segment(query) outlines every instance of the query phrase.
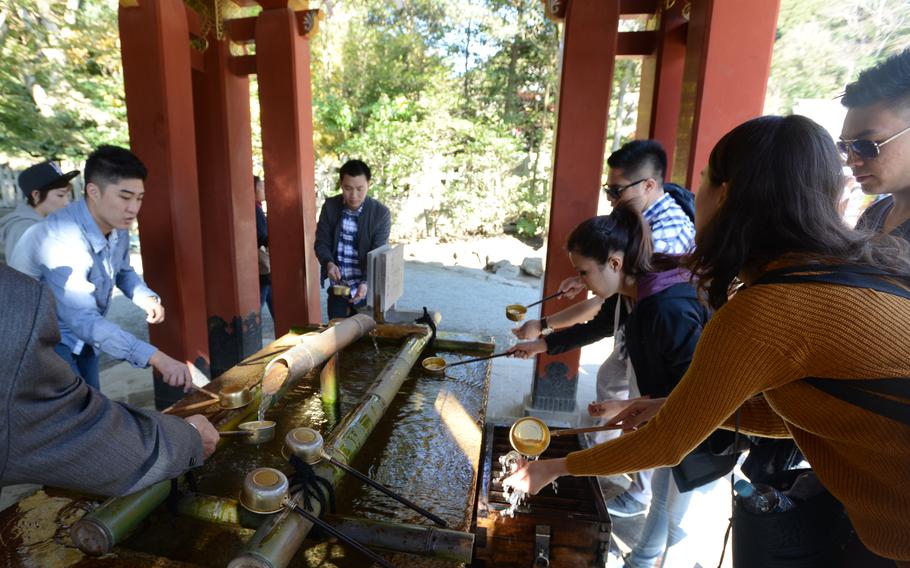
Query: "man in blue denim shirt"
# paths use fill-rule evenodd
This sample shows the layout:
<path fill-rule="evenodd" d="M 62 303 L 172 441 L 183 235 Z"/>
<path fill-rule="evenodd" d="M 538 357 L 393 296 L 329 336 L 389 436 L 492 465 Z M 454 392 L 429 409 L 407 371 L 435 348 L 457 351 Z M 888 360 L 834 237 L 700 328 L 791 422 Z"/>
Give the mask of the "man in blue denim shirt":
<path fill-rule="evenodd" d="M 100 389 L 98 365 L 100 350 L 139 367 L 153 366 L 169 385 L 189 388 L 192 383 L 189 367 L 172 358 L 104 318 L 110 307 L 114 284 L 137 305 L 146 311 L 148 323 L 155 324 L 164 321 L 164 309 L 159 299 L 130 265 L 128 230 L 140 210 L 147 171 L 139 159 L 128 150 L 112 146 L 101 146 L 90 155 L 85 166 L 85 199 L 61 209 L 27 231 L 18 244 L 9 263 L 14 268 L 46 283 L 54 293 L 61 340 L 56 350 L 89 385 Z"/>

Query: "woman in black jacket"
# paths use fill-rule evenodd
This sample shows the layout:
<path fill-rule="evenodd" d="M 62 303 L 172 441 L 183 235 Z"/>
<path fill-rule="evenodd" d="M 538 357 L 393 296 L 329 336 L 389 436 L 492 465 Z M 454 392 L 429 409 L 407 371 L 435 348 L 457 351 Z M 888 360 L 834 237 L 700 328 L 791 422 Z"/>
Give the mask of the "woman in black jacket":
<path fill-rule="evenodd" d="M 570 234 L 567 245 L 570 260 L 587 288 L 599 296 L 606 298 L 618 293 L 635 302 L 626 322 L 626 347 L 634 374 L 633 383 L 643 397 L 666 397 L 686 372 L 702 330 L 709 317 L 709 312 L 699 301 L 688 272 L 679 268 L 671 257 L 651 254 L 651 241 L 647 225 L 636 211 L 621 207 L 608 216 L 598 216 L 583 222 Z M 626 560 L 626 567 L 652 566 L 669 547 L 681 541 L 685 534 L 679 526 L 690 502 L 692 486 L 711 481 L 727 472 L 729 459 L 726 463 L 699 480 L 685 479 L 682 471 L 673 472 L 674 468 L 657 469 L 652 478 L 652 502 L 640 541 Z M 519 344 L 510 349 L 518 357 L 532 355 Z M 605 404 L 594 403 L 590 410 L 595 414 L 607 411 Z M 614 403 L 610 413 L 621 411 L 624 405 Z"/>

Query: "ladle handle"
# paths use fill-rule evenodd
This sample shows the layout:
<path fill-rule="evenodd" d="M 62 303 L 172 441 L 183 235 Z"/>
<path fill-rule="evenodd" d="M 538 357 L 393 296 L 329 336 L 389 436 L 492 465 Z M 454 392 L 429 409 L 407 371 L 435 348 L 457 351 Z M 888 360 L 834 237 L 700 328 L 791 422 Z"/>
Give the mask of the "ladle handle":
<path fill-rule="evenodd" d="M 620 425 L 603 425 L 599 426 L 572 429 L 552 430 L 550 433 L 551 437 L 570 435 L 591 432 L 597 432 L 601 431 L 622 429 L 624 427 Z"/>
<path fill-rule="evenodd" d="M 447 364 L 445 368 L 471 363 L 483 361 L 499 357 L 510 355 L 512 353 L 506 352 L 496 354 L 483 357 L 466 360 Z"/>
<path fill-rule="evenodd" d="M 526 305 L 525 307 L 528 308 L 535 306 L 544 302 L 562 295 L 565 291 L 559 291 L 556 293 L 551 295 L 531 304 Z"/>
<path fill-rule="evenodd" d="M 248 430 L 237 430 L 233 431 L 220 431 L 219 434 L 221 436 L 250 436 L 254 434 L 254 431 Z"/>
<path fill-rule="evenodd" d="M 214 400 L 219 401 L 220 397 L 219 395 L 206 390 L 192 383 L 191 386 L 192 390 L 196 391 Z"/>
<path fill-rule="evenodd" d="M 186 405 L 176 406 L 170 407 L 161 412 L 164 414 L 173 414 L 182 413 L 210 406 L 219 402 L 219 399 L 210 399 L 199 402 Z"/>
<path fill-rule="evenodd" d="M 331 464 L 343 470 L 347 473 L 366 483 L 381 492 L 419 513 L 439 526 L 445 528 L 447 525 L 444 520 L 409 500 L 397 494 L 380 483 L 372 479 L 353 468 L 335 459 L 330 456 L 326 455 L 326 457 Z"/>
<path fill-rule="evenodd" d="M 373 561 L 386 568 L 396 568 L 392 564 L 348 535 L 318 517 L 299 505 L 294 505 L 288 504 L 287 506 L 314 524 L 368 557 Z"/>

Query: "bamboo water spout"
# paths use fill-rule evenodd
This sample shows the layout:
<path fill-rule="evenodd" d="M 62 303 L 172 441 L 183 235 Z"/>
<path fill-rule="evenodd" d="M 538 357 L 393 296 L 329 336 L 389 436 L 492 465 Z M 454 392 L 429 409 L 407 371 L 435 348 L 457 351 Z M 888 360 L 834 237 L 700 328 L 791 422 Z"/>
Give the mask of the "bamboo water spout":
<path fill-rule="evenodd" d="M 153 511 L 165 501 L 170 492 L 171 481 L 165 481 L 130 495 L 110 499 L 73 525 L 72 534 L 74 542 L 84 553 L 98 555 L 107 553 L 120 542 Z M 298 344 L 269 363 L 265 370 L 263 382 L 263 392 L 269 395 L 270 402 L 274 403 L 283 393 L 282 388 L 302 378 L 313 368 L 376 327 L 375 321 L 368 316 L 357 314 L 318 334 L 301 336 Z M 228 429 L 240 419 L 236 419 L 225 425 Z"/>
<path fill-rule="evenodd" d="M 424 335 L 410 337 L 396 356 L 390 360 L 359 404 L 335 429 L 325 445 L 325 451 L 338 461 L 348 464 L 361 448 L 393 399 L 430 338 L 429 330 L 424 327 Z M 302 544 L 313 524 L 295 512 L 285 511 L 276 514 L 266 520 L 249 541 L 241 554 L 229 563 L 229 568 L 282 568 L 287 566 Z M 336 486 L 345 472 L 322 461 L 314 466 L 316 473 Z M 303 506 L 302 499 L 299 494 L 291 498 L 292 504 Z M 312 511 L 316 516 L 320 513 L 318 505 Z"/>
<path fill-rule="evenodd" d="M 376 322 L 368 316 L 358 313 L 317 334 L 301 336 L 299 344 L 272 360 L 265 368 L 262 386 L 264 395 L 271 395 L 278 392 L 287 380 L 297 381 L 315 367 L 321 364 L 343 348 L 349 345 L 376 327 Z"/>
<path fill-rule="evenodd" d="M 325 515 L 326 521 L 364 545 L 392 551 L 424 556 L 463 563 L 471 563 L 474 538 L 472 533 L 434 527 L 337 515 Z M 197 494 L 185 494 L 177 503 L 177 514 L 208 522 L 254 529 L 259 527 L 266 517 L 251 513 L 242 507 L 236 499 Z"/>

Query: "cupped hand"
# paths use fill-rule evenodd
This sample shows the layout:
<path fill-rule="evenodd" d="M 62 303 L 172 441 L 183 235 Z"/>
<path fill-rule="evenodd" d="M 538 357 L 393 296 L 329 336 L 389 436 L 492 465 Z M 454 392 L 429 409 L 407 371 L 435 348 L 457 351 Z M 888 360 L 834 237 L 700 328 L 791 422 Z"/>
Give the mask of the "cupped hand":
<path fill-rule="evenodd" d="M 535 320 L 529 320 L 522 325 L 511 330 L 516 337 L 521 340 L 533 340 L 539 338 L 542 329 L 540 320 L 533 319 Z"/>

